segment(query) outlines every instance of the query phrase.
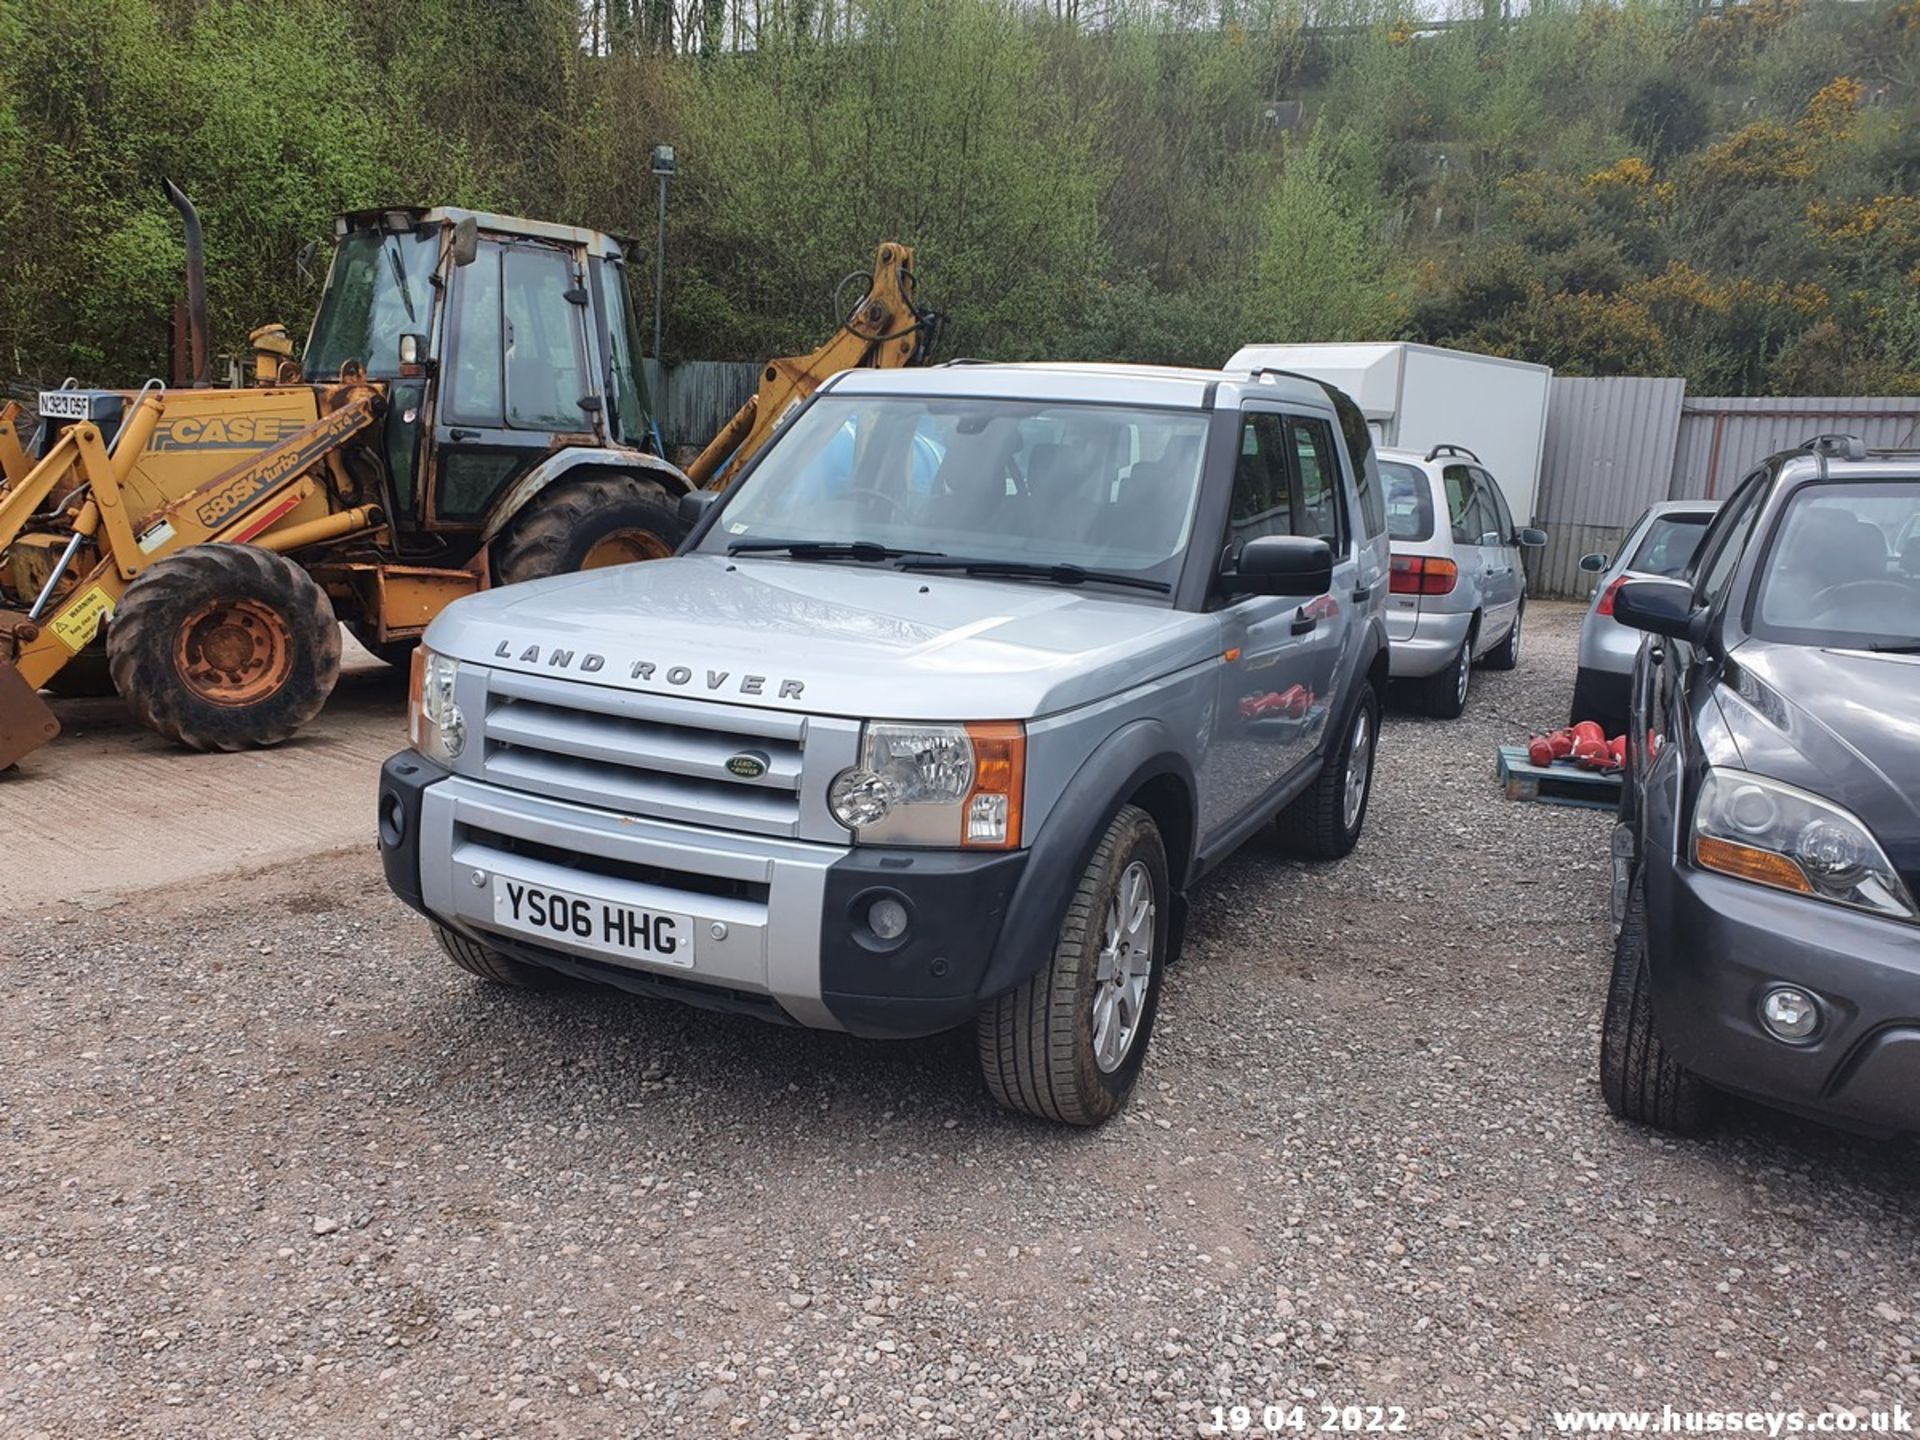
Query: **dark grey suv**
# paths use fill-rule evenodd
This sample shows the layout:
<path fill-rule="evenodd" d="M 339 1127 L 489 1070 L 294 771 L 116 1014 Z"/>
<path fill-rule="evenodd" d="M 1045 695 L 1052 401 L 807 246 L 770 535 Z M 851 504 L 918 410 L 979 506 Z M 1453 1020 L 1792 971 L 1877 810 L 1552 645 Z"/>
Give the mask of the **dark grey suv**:
<path fill-rule="evenodd" d="M 1615 595 L 1615 618 L 1648 634 L 1634 673 L 1628 775 L 1614 855 L 1619 934 L 1603 1033 L 1601 1069 L 1605 1099 L 1620 1117 L 1684 1132 L 1704 1127 L 1720 1089 L 1865 1130 L 1920 1131 L 1920 686 L 1920 453 L 1870 452 L 1852 437 L 1823 437 L 1802 450 L 1774 456 L 1746 479 L 1706 532 L 1691 581 L 1632 580 Z"/>

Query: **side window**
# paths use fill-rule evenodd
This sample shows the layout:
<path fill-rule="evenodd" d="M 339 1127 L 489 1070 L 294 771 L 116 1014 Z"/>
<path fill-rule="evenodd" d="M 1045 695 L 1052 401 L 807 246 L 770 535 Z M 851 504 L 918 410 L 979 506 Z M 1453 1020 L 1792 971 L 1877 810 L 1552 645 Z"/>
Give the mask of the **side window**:
<path fill-rule="evenodd" d="M 446 397 L 442 407 L 444 420 L 494 428 L 504 425 L 504 382 L 502 365 L 501 252 L 498 243 L 482 242 L 473 263 L 454 270 L 445 370 Z"/>
<path fill-rule="evenodd" d="M 580 307 L 566 298 L 574 285 L 573 262 L 566 253 L 544 247 L 517 245 L 506 250 L 503 260 L 506 328 L 506 381 L 507 423 L 514 428 L 579 431 L 588 425 L 579 401 L 588 394 Z"/>
<path fill-rule="evenodd" d="M 1371 538 L 1386 534 L 1388 527 L 1387 504 L 1384 485 L 1370 449 L 1356 471 L 1356 487 L 1365 534 Z"/>
<path fill-rule="evenodd" d="M 1490 474 L 1479 470 L 1478 476 L 1485 489 L 1486 502 L 1490 505 L 1494 523 L 1487 527 L 1496 531 L 1502 538 L 1503 543 L 1512 543 L 1516 528 L 1502 490 Z"/>
<path fill-rule="evenodd" d="M 1292 437 L 1292 448 L 1300 484 L 1293 534 L 1324 539 L 1338 556 L 1347 549 L 1341 492 L 1341 476 L 1332 433 L 1326 422 L 1313 419 L 1291 419 L 1286 423 Z"/>
<path fill-rule="evenodd" d="M 1702 543 L 1702 558 L 1697 562 L 1696 603 L 1715 603 L 1724 595 L 1758 518 L 1767 475 L 1764 469 L 1751 475 L 1722 512 Z"/>
<path fill-rule="evenodd" d="M 1449 464 L 1443 468 L 1443 483 L 1454 540 L 1461 544 L 1477 544 L 1480 531 L 1472 529 L 1474 490 L 1471 473 L 1465 464 Z"/>
<path fill-rule="evenodd" d="M 1291 499 L 1285 453 L 1287 438 L 1281 416 L 1257 413 L 1244 416 L 1232 490 L 1227 541 L 1235 557 L 1247 541 L 1269 535 L 1291 533 Z"/>

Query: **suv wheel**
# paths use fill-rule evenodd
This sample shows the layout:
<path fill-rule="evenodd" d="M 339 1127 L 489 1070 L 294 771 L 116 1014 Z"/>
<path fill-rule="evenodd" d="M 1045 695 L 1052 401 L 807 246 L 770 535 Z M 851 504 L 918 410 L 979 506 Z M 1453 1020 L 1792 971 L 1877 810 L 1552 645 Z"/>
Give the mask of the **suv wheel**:
<path fill-rule="evenodd" d="M 457 967 L 488 982 L 518 989 L 539 990 L 556 988 L 562 978 L 555 973 L 517 960 L 436 923 L 433 928 L 440 948 Z"/>
<path fill-rule="evenodd" d="M 1524 602 L 1516 610 L 1513 623 L 1503 642 L 1486 656 L 1483 663 L 1491 670 L 1508 671 L 1516 668 L 1519 659 L 1524 611 Z"/>
<path fill-rule="evenodd" d="M 1646 934 L 1647 923 L 1643 874 L 1636 874 L 1630 885 L 1624 919 L 1616 941 L 1613 969 L 1603 1022 L 1600 1061 L 1601 1087 L 1609 1108 L 1619 1118 L 1680 1134 L 1699 1134 L 1711 1126 L 1716 1093 L 1665 1050 L 1653 1023 Z"/>
<path fill-rule="evenodd" d="M 1061 1123 L 1096 1126 L 1125 1106 L 1143 1065 L 1153 1025 L 1169 939 L 1170 885 L 1164 843 L 1151 816 L 1129 805 L 1110 822 L 1075 890 L 1049 963 L 1023 984 L 991 1001 L 975 1022 L 978 1057 L 988 1089 L 1002 1106 Z"/>
<path fill-rule="evenodd" d="M 1469 691 L 1472 671 L 1472 633 L 1463 642 L 1458 653 L 1446 668 L 1420 682 L 1420 709 L 1428 716 L 1444 719 L 1456 718 L 1463 713 Z"/>
<path fill-rule="evenodd" d="M 1380 714 L 1379 698 L 1371 683 L 1362 683 L 1339 744 L 1328 757 L 1317 779 L 1278 816 L 1276 827 L 1279 840 L 1286 848 L 1310 858 L 1329 860 L 1342 858 L 1353 850 L 1361 834 L 1370 798 Z"/>

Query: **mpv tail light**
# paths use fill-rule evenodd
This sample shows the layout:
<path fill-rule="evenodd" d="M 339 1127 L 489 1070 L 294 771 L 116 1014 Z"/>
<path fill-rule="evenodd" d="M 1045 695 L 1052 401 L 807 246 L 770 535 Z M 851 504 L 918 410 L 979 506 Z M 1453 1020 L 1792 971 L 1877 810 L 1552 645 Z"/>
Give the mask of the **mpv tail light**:
<path fill-rule="evenodd" d="M 1596 614 L 1609 617 L 1613 616 L 1615 597 L 1622 585 L 1626 583 L 1626 576 L 1621 576 L 1612 581 L 1603 592 L 1596 607 Z"/>
<path fill-rule="evenodd" d="M 1422 556 L 1393 556 L 1390 565 L 1390 592 L 1396 594 L 1419 595 L 1444 595 L 1452 592 L 1458 580 L 1458 567 L 1452 559 Z"/>

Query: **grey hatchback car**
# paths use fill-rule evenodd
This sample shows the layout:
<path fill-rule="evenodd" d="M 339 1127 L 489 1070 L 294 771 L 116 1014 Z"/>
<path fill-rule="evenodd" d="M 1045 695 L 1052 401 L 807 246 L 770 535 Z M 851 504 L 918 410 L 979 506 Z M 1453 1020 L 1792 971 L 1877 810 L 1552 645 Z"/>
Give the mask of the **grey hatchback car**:
<path fill-rule="evenodd" d="M 1683 579 L 1688 575 L 1701 540 L 1721 502 L 1713 500 L 1664 501 L 1650 506 L 1629 528 L 1613 556 L 1598 551 L 1581 557 L 1580 569 L 1599 578 L 1579 636 L 1576 680 L 1569 722 L 1589 720 L 1599 723 L 1610 737 L 1622 733 L 1627 725 L 1630 680 L 1643 636 L 1620 621 L 1614 612 L 1614 600 L 1622 585 L 1637 579 Z"/>
<path fill-rule="evenodd" d="M 1516 526 L 1500 487 L 1471 450 L 1442 444 L 1425 453 L 1381 449 L 1377 456 L 1387 503 L 1391 550 L 1390 595 L 1387 619 L 1392 677 L 1408 682 L 1422 711 L 1438 718 L 1453 718 L 1463 711 L 1476 661 L 1492 669 L 1513 669 L 1519 658 L 1526 582 L 1521 550 L 1547 544 L 1545 532 Z"/>

